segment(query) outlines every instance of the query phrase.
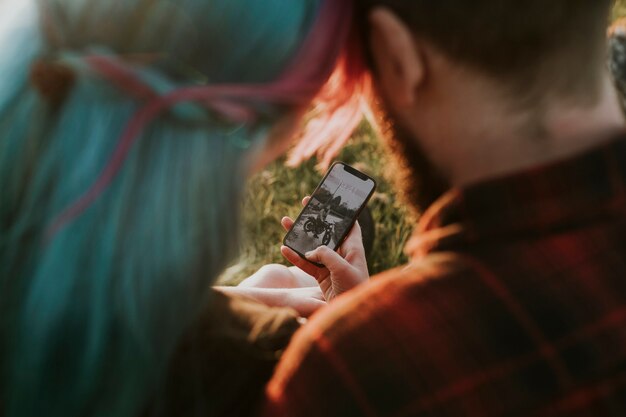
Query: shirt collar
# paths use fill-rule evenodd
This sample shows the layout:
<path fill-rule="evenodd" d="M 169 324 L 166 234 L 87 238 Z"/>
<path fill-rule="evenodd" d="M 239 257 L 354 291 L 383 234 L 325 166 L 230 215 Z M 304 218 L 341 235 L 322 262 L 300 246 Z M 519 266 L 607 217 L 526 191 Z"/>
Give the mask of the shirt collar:
<path fill-rule="evenodd" d="M 622 134 L 618 139 L 614 139 L 581 155 L 548 165 L 537 167 L 512 175 L 484 182 L 462 189 L 453 189 L 426 211 L 420 220 L 415 235 L 407 244 L 406 251 L 411 257 L 419 257 L 435 251 L 462 250 L 469 245 L 474 246 L 481 243 L 533 238 L 578 226 L 599 219 L 624 214 L 626 206 L 626 135 Z"/>

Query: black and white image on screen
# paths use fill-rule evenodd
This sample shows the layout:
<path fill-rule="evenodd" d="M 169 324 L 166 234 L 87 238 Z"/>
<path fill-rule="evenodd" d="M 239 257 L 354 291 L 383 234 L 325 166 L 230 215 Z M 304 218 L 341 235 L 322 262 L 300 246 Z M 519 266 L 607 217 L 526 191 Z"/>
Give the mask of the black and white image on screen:
<path fill-rule="evenodd" d="M 335 250 L 363 204 L 367 199 L 374 186 L 374 182 L 370 179 L 362 179 L 346 171 L 343 164 L 335 164 L 321 185 L 311 197 L 311 201 L 304 210 L 285 239 L 285 244 L 303 255 L 323 245 Z"/>

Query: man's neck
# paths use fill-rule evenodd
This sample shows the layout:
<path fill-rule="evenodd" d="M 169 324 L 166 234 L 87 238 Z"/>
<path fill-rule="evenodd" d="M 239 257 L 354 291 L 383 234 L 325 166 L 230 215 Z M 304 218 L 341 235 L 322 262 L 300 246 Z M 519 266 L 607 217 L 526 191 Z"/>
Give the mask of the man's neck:
<path fill-rule="evenodd" d="M 460 120 L 462 123 L 455 127 L 448 125 L 443 132 L 463 139 L 461 144 L 450 137 L 448 143 L 455 143 L 459 146 L 449 147 L 446 154 L 439 155 L 440 163 L 454 186 L 465 186 L 482 181 L 503 176 L 572 156 L 605 142 L 614 134 L 624 129 L 624 119 L 612 84 L 607 74 L 600 94 L 594 104 L 585 106 L 554 100 L 532 114 L 513 114 L 503 106 L 498 106 L 494 100 L 479 100 L 480 105 L 461 105 L 465 113 Z"/>

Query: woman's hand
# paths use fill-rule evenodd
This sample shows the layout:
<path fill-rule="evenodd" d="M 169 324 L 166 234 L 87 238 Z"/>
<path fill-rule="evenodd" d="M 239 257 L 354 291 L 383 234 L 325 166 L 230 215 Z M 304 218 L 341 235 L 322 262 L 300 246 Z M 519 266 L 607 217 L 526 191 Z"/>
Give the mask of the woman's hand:
<path fill-rule="evenodd" d="M 291 249 L 285 246 L 281 246 L 281 252 L 286 259 L 316 280 L 321 288 L 325 300 L 329 302 L 336 297 L 368 280 L 369 276 L 360 226 L 357 221 L 337 253 L 326 246 L 321 246 L 315 250 L 304 255 L 309 261 L 324 265 L 322 268 L 318 267 L 302 258 Z M 284 217 L 281 222 L 283 227 L 288 231 L 293 227 L 294 221 L 288 217 Z M 305 197 L 302 202 L 303 206 L 307 204 L 311 197 Z"/>
<path fill-rule="evenodd" d="M 215 289 L 226 294 L 242 296 L 253 299 L 261 303 L 271 307 L 287 307 L 293 309 L 302 317 L 308 317 L 320 308 L 327 305 L 321 290 L 318 286 L 313 287 L 291 288 L 274 288 L 240 287 L 215 287 Z"/>

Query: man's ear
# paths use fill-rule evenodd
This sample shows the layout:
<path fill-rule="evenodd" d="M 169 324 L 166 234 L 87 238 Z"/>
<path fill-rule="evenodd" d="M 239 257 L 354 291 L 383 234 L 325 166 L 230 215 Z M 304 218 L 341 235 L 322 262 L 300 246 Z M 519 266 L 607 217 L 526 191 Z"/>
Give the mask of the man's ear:
<path fill-rule="evenodd" d="M 390 10 L 384 7 L 375 7 L 368 16 L 371 29 L 371 36 L 370 40 L 372 55 L 377 71 L 379 85 L 387 99 L 400 108 L 413 106 L 415 100 L 415 90 L 425 78 L 426 66 L 424 58 L 418 50 L 418 46 L 409 28 Z"/>

